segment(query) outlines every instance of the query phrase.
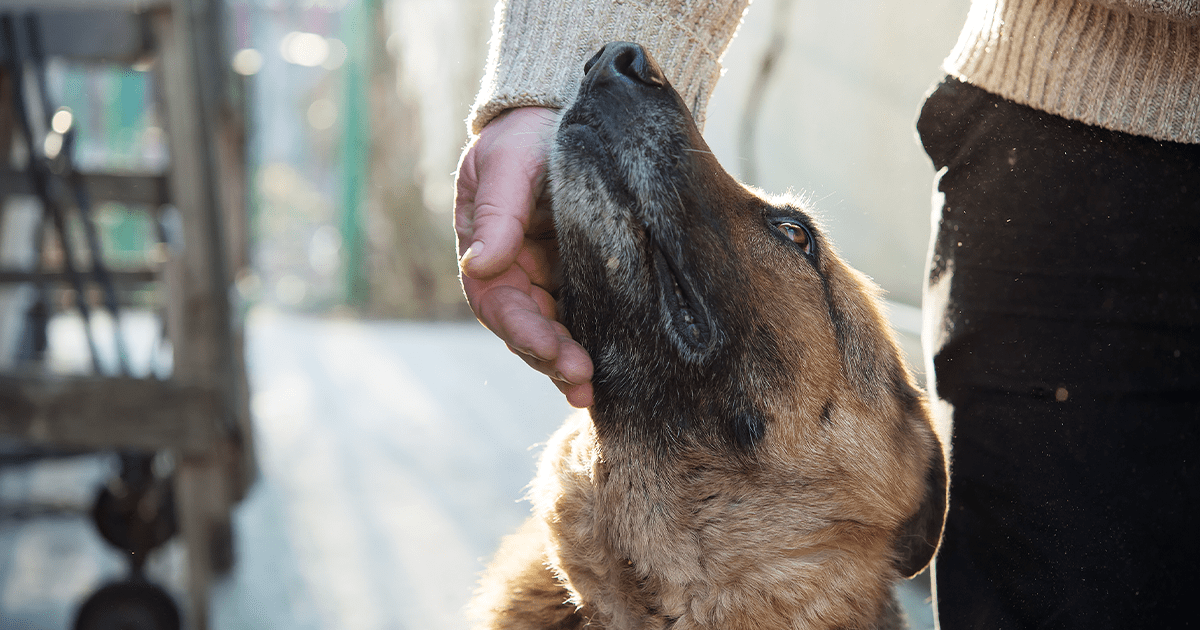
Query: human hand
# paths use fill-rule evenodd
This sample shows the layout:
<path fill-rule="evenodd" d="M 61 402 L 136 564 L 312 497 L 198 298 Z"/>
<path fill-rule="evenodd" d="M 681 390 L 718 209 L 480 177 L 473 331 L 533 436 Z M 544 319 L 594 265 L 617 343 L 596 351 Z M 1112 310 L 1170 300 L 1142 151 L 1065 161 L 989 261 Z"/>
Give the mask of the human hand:
<path fill-rule="evenodd" d="M 477 318 L 530 366 L 547 375 L 575 408 L 592 405 L 592 362 L 587 353 L 558 320 L 552 292 L 557 288 L 554 270 L 558 254 L 549 203 L 545 193 L 546 162 L 558 115 L 553 109 L 526 107 L 507 111 L 487 124 L 460 160 L 456 182 L 455 220 L 462 285 L 469 303 Z"/>

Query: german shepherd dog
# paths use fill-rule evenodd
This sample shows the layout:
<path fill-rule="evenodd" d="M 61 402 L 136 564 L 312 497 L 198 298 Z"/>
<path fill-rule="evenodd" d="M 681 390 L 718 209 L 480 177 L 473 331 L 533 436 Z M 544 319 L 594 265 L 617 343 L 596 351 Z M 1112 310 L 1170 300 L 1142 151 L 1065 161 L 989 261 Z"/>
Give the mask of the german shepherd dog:
<path fill-rule="evenodd" d="M 885 629 L 905 627 L 892 584 L 927 567 L 939 544 L 947 503 L 947 466 L 923 399 L 903 365 L 870 281 L 844 264 L 809 215 L 793 200 L 763 196 L 727 175 L 707 148 L 685 104 L 647 53 L 634 43 L 611 43 L 588 62 L 577 99 L 561 118 L 551 155 L 549 178 L 563 277 L 558 296 L 560 318 L 595 361 L 594 406 L 572 417 L 549 441 L 530 491 L 534 515 L 517 534 L 506 539 L 483 580 L 473 606 L 487 628 L 648 630 Z"/>

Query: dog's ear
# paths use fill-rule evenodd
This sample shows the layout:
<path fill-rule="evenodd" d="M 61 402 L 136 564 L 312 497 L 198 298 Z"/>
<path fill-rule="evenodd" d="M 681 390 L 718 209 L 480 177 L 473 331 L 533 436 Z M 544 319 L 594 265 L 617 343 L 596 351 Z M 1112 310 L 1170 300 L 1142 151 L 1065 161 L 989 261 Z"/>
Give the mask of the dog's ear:
<path fill-rule="evenodd" d="M 918 574 L 930 564 L 939 547 L 944 527 L 947 510 L 948 473 L 942 448 L 935 438 L 924 482 L 924 494 L 916 512 L 902 524 L 897 539 L 895 567 L 903 577 L 910 578 Z M 918 419 L 928 425 L 927 419 Z"/>

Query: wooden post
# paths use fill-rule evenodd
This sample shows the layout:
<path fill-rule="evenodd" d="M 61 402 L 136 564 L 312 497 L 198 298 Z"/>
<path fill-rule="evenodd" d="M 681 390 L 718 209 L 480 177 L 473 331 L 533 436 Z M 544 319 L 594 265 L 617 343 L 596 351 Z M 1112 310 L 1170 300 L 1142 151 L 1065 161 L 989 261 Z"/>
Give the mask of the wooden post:
<path fill-rule="evenodd" d="M 363 216 L 367 187 L 367 165 L 370 151 L 368 94 L 366 89 L 371 60 L 368 48 L 371 36 L 375 33 L 373 3 L 369 0 L 352 0 L 344 11 L 341 32 L 348 54 L 343 67 L 344 79 L 344 110 L 342 128 L 341 158 L 342 212 L 339 228 L 342 236 L 344 292 L 346 303 L 361 310 L 369 303 L 369 286 Z"/>
<path fill-rule="evenodd" d="M 208 0 L 173 0 L 170 11 L 158 11 L 153 20 L 160 48 L 159 77 L 170 148 L 170 182 L 182 229 L 182 248 L 173 255 L 170 267 L 168 323 L 174 358 L 173 381 L 211 387 L 222 393 L 222 425 L 225 437 L 210 454 L 182 454 L 176 472 L 180 529 L 187 547 L 190 597 L 189 626 L 194 630 L 207 628 L 208 587 L 215 569 L 227 569 L 230 544 L 230 509 L 247 484 L 248 416 L 240 330 L 229 300 L 232 277 L 226 245 L 226 217 L 216 175 L 222 171 L 217 150 L 220 129 L 213 93 L 222 89 L 212 64 L 223 62 L 214 27 L 219 3 Z"/>

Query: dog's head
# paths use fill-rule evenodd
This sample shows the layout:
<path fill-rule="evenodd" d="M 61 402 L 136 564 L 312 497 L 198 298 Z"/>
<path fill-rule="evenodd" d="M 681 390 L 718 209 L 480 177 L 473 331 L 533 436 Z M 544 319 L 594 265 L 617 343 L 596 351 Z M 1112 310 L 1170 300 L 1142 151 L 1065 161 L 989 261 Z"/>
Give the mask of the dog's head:
<path fill-rule="evenodd" d="M 869 280 L 843 263 L 815 221 L 796 200 L 765 196 L 739 183 L 722 168 L 705 144 L 685 104 L 647 53 L 635 44 L 615 43 L 605 46 L 587 65 L 577 101 L 562 117 L 551 157 L 550 180 L 564 279 L 559 298 L 560 317 L 596 361 L 594 418 L 599 436 L 646 445 L 663 457 L 693 447 L 716 450 L 753 468 L 783 471 L 788 483 L 820 484 L 834 479 L 849 486 L 855 519 L 896 525 L 895 568 L 908 577 L 928 564 L 940 540 L 946 495 L 946 468 L 922 398 L 906 372 Z"/>

